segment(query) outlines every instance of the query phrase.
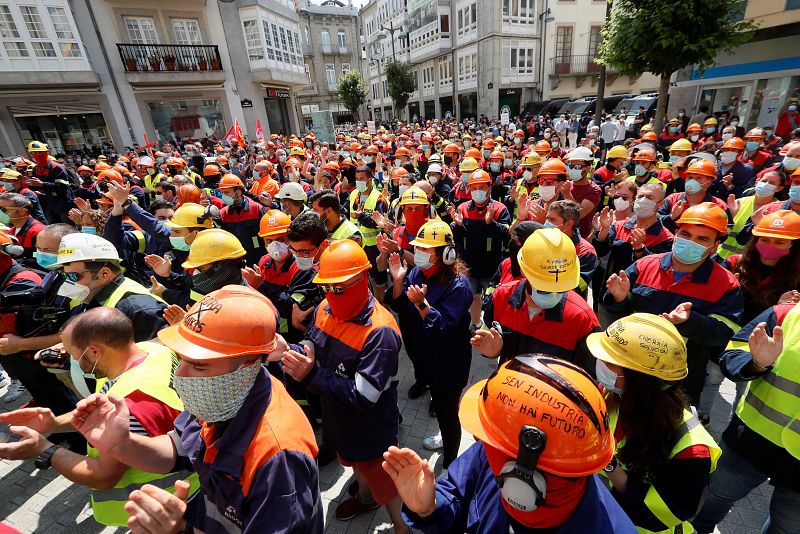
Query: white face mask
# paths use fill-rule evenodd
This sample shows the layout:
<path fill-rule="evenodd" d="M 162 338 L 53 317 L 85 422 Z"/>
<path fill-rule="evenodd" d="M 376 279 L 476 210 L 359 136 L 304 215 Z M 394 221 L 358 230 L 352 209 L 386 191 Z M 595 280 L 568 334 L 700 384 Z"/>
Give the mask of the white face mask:
<path fill-rule="evenodd" d="M 283 261 L 287 257 L 289 252 L 287 244 L 277 241 L 273 241 L 267 246 L 267 250 L 271 257 L 277 261 Z"/>
<path fill-rule="evenodd" d="M 435 262 L 435 258 L 434 253 L 429 253 L 423 251 L 415 247 L 414 260 L 415 265 L 421 269 L 426 270 L 432 267 Z"/>
<path fill-rule="evenodd" d="M 656 202 L 646 198 L 639 198 L 635 200 L 633 209 L 636 216 L 640 218 L 646 218 L 651 216 L 655 213 L 656 207 Z"/>
<path fill-rule="evenodd" d="M 314 257 L 304 257 L 294 256 L 295 260 L 297 266 L 300 270 L 307 271 L 311 270 L 314 266 Z"/>
<path fill-rule="evenodd" d="M 400 197 L 408 190 L 410 186 L 404 185 L 400 185 L 398 189 L 399 195 Z"/>
<path fill-rule="evenodd" d="M 76 389 L 84 399 L 92 394 L 85 379 L 90 379 L 94 380 L 97 378 L 94 373 L 96 369 L 96 361 L 91 372 L 87 372 L 83 371 L 79 364 L 79 361 L 70 356 L 70 376 Z M 86 352 L 84 351 L 84 356 Z"/>
<path fill-rule="evenodd" d="M 579 169 L 568 168 L 567 170 L 568 176 L 569 179 L 573 181 L 578 181 L 582 179 L 583 177 L 583 170 Z"/>
<path fill-rule="evenodd" d="M 174 388 L 183 402 L 185 409 L 194 416 L 206 422 L 217 422 L 230 420 L 236 415 L 246 399 L 262 367 L 259 362 L 240 368 L 230 373 L 216 376 L 185 377 L 176 375 L 173 379 Z"/>
<path fill-rule="evenodd" d="M 533 178 L 534 177 L 532 171 L 524 171 L 523 174 L 523 179 L 527 181 L 531 181 Z"/>
<path fill-rule="evenodd" d="M 728 164 L 733 163 L 736 159 L 738 155 L 736 152 L 732 152 L 726 151 L 728 152 L 724 152 L 720 153 L 720 161 L 723 163 Z"/>
<path fill-rule="evenodd" d="M 556 186 L 539 186 L 539 194 L 542 199 L 546 201 L 552 200 L 556 195 Z"/>
<path fill-rule="evenodd" d="M 59 288 L 56 295 L 68 298 L 78 303 L 84 302 L 89 296 L 91 290 L 88 286 L 69 280 L 65 280 Z"/>
<path fill-rule="evenodd" d="M 596 365 L 596 373 L 598 382 L 608 391 L 621 396 L 623 391 L 622 388 L 618 388 L 616 385 L 618 375 L 611 370 L 602 360 L 597 360 Z"/>
<path fill-rule="evenodd" d="M 613 202 L 614 204 L 615 210 L 619 211 L 623 211 L 628 209 L 630 206 L 630 201 L 622 198 L 621 197 L 619 198 L 615 198 Z"/>

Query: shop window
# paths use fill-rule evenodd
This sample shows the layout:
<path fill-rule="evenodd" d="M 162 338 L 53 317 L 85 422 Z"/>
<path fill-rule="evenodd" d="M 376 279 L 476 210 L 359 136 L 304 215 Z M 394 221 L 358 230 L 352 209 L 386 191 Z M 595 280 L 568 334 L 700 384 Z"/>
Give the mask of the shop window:
<path fill-rule="evenodd" d="M 161 141 L 173 141 L 190 138 L 198 139 L 212 136 L 223 137 L 226 131 L 221 105 L 219 99 L 204 99 L 202 100 L 192 100 L 149 102 L 148 106 L 153 124 L 159 135 Z"/>

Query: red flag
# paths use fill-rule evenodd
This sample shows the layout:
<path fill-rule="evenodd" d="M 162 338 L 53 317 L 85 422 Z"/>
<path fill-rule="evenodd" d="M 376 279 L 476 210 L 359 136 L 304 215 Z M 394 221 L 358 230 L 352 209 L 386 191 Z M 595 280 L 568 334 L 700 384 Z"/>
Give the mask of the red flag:
<path fill-rule="evenodd" d="M 243 133 L 238 121 L 238 119 L 235 119 L 235 124 L 234 126 L 235 130 L 235 134 L 240 146 L 243 147 L 246 145 L 246 140 Z"/>
<path fill-rule="evenodd" d="M 262 127 L 260 123 L 260 119 L 257 118 L 255 130 L 255 135 L 257 142 L 261 143 L 265 140 L 263 131 Z"/>
<path fill-rule="evenodd" d="M 235 134 L 234 130 L 234 126 L 231 126 L 227 132 L 226 133 L 223 139 L 229 145 L 231 145 L 231 140 L 234 138 Z"/>

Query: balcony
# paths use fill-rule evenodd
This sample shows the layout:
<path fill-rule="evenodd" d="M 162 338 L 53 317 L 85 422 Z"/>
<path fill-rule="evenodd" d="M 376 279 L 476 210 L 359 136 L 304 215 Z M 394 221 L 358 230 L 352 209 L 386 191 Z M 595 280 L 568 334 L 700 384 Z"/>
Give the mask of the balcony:
<path fill-rule="evenodd" d="M 332 46 L 329 44 L 325 44 L 323 43 L 320 47 L 322 53 L 325 54 L 332 54 L 333 52 Z"/>
<path fill-rule="evenodd" d="M 555 77 L 562 76 L 582 76 L 600 74 L 601 65 L 596 62 L 597 57 L 594 55 L 572 55 L 557 57 L 551 59 L 551 76 Z M 612 68 L 607 68 L 607 72 L 614 72 Z"/>
<path fill-rule="evenodd" d="M 178 72 L 205 71 L 223 71 L 222 64 L 217 45 L 151 45 L 129 44 L 116 44 L 126 73 L 135 73 Z"/>
<path fill-rule="evenodd" d="M 347 46 L 341 46 L 341 44 L 338 48 L 338 53 L 341 55 L 346 55 L 349 53 L 348 50 Z"/>

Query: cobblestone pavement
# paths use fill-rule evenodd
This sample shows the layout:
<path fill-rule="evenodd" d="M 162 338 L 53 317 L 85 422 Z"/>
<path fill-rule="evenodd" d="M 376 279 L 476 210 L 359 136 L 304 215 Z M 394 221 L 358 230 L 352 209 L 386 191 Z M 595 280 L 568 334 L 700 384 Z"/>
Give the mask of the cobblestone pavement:
<path fill-rule="evenodd" d="M 92 519 L 87 489 L 73 484 L 50 470 L 43 472 L 36 470 L 31 461 L 0 461 L 0 520 L 26 533 L 54 533 L 67 532 L 71 534 L 124 532 L 122 529 L 103 528 Z M 333 516 L 335 508 L 347 495 L 346 488 L 352 478 L 352 470 L 334 462 L 321 469 L 320 481 L 326 518 L 326 534 L 361 534 L 393 531 L 385 509 L 360 516 L 348 522 L 337 521 Z M 413 372 L 407 356 L 403 353 L 400 366 L 399 405 L 403 418 L 400 434 L 402 444 L 418 451 L 423 457 L 436 459 L 437 474 L 441 468 L 439 454 L 423 450 L 422 439 L 437 432 L 437 422 L 428 413 L 429 397 L 425 396 L 412 400 L 407 398 L 407 390 L 413 382 Z M 766 517 L 772 488 L 764 484 L 738 503 L 717 530 L 722 534 L 745 534 L 759 532 Z M 733 384 L 725 380 L 712 415 L 711 431 L 717 439 L 727 423 L 734 392 Z M 486 360 L 474 352 L 470 383 L 486 378 L 495 365 L 494 361 Z M 8 411 L 28 401 L 27 397 L 12 404 L 0 404 L 0 411 Z M 474 441 L 470 435 L 463 435 L 460 450 L 464 450 Z"/>

